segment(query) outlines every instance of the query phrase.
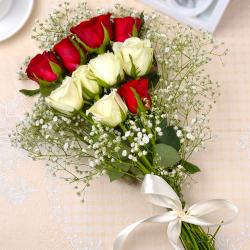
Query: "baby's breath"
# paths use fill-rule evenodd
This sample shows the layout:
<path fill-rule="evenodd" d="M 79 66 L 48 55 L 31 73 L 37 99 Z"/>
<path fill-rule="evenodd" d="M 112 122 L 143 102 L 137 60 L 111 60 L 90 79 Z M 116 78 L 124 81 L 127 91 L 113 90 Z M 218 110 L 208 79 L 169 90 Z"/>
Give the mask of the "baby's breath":
<path fill-rule="evenodd" d="M 189 157 L 193 151 L 204 147 L 204 142 L 211 138 L 211 134 L 209 126 L 209 120 L 208 116 L 217 97 L 218 93 L 218 83 L 211 80 L 209 75 L 205 74 L 204 66 L 209 63 L 214 55 L 223 56 L 227 51 L 220 54 L 216 51 L 218 47 L 216 42 L 209 33 L 202 32 L 201 34 L 196 32 L 190 28 L 179 24 L 169 24 L 163 23 L 160 17 L 155 18 L 148 16 L 145 25 L 146 27 L 143 35 L 151 41 L 153 45 L 159 73 L 161 77 L 158 85 L 153 94 L 157 96 L 157 102 L 159 106 L 164 106 L 165 112 L 169 123 L 174 126 L 185 128 L 184 130 L 178 130 L 177 133 L 182 141 L 181 154 L 184 159 Z"/>
<path fill-rule="evenodd" d="M 53 46 L 55 44 L 67 36 L 68 36 L 70 28 L 80 22 L 90 18 L 91 16 L 91 12 L 87 5 L 85 1 L 79 1 L 78 6 L 71 6 L 69 1 L 65 1 L 63 4 L 59 4 L 58 8 L 57 8 L 51 13 L 48 16 L 45 20 L 39 21 L 41 20 L 36 20 L 35 24 L 32 30 L 32 38 L 37 42 L 40 49 L 45 50 L 50 50 Z"/>
<path fill-rule="evenodd" d="M 68 182 L 72 183 L 77 187 L 79 183 L 78 193 L 84 191 L 93 177 L 102 174 L 102 169 L 92 168 L 88 163 L 87 159 L 89 158 L 95 160 L 95 158 L 93 154 L 85 149 L 87 145 L 84 138 L 89 132 L 90 129 L 88 125 L 78 114 L 71 117 L 67 117 L 57 113 L 55 111 L 48 107 L 43 98 L 40 98 L 35 104 L 31 113 L 26 113 L 26 118 L 18 124 L 10 137 L 13 145 L 21 148 L 28 152 L 29 156 L 34 160 L 40 160 L 45 159 L 50 170 L 55 177 L 57 175 Z"/>

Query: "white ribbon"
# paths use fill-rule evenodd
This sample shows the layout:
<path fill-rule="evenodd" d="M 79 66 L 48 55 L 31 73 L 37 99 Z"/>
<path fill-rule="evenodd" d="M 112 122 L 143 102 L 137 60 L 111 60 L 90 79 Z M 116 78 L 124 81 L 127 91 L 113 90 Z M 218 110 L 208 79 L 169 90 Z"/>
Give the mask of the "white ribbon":
<path fill-rule="evenodd" d="M 229 223 L 233 220 L 238 213 L 238 208 L 230 201 L 222 199 L 215 199 L 197 203 L 188 208 L 187 210 L 182 208 L 181 202 L 178 196 L 167 182 L 159 176 L 149 174 L 146 175 L 142 185 L 142 193 L 147 201 L 157 206 L 163 207 L 169 209 L 165 213 L 144 219 L 130 225 L 121 231 L 115 240 L 113 250 L 122 250 L 124 243 L 128 236 L 136 227 L 145 222 L 158 223 L 168 223 L 168 228 L 167 232 L 169 241 L 175 250 L 180 250 L 182 249 L 179 238 L 181 233 L 181 223 L 185 222 L 196 225 L 203 226 L 216 226 Z M 220 217 L 221 215 L 220 221 L 216 222 L 212 222 L 203 218 L 204 216 L 215 212 L 221 212 Z M 232 212 L 231 218 L 227 219 L 223 219 L 225 209 L 230 212 Z"/>

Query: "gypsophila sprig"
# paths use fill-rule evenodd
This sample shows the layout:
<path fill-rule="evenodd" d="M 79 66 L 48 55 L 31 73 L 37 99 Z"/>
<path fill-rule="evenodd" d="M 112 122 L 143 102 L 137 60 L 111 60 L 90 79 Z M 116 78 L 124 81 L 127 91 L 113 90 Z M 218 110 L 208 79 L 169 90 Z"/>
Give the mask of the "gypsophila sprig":
<path fill-rule="evenodd" d="M 154 93 L 157 93 L 158 101 L 158 105 L 165 106 L 165 112 L 168 116 L 168 120 L 171 125 L 184 128 L 184 131 L 178 131 L 182 144 L 181 153 L 183 158 L 188 158 L 194 150 L 198 150 L 204 146 L 204 142 L 211 138 L 211 134 L 209 126 L 209 120 L 208 116 L 217 97 L 218 93 L 218 83 L 211 80 L 204 70 L 204 66 L 210 62 L 218 46 L 216 42 L 210 34 L 204 32 L 200 34 L 187 27 L 178 24 L 172 25 L 161 25 L 161 19 L 158 17 L 148 16 L 148 26 L 144 35 L 153 42 L 157 64 L 161 77 L 158 85 Z M 220 57 L 226 54 L 227 50 L 217 54 Z"/>
<path fill-rule="evenodd" d="M 88 164 L 88 158 L 95 160 L 95 157 L 91 153 L 86 151 L 87 142 L 85 142 L 84 137 L 89 133 L 90 129 L 83 119 L 78 115 L 71 117 L 62 116 L 49 107 L 45 102 L 43 98 L 40 98 L 35 104 L 31 113 L 26 113 L 26 119 L 19 123 L 10 138 L 14 146 L 19 147 L 27 151 L 30 157 L 34 160 L 46 160 L 50 170 L 53 175 L 57 175 L 76 186 L 80 185 L 81 186 L 87 187 L 94 176 L 98 176 L 102 174 L 102 170 L 95 168 Z M 83 124 L 85 128 L 81 128 Z"/>
<path fill-rule="evenodd" d="M 25 73 L 28 63 L 30 62 L 31 58 L 30 56 L 27 56 L 19 68 L 19 71 L 17 73 L 19 81 L 20 80 L 28 80 L 28 78 L 26 72 Z"/>
<path fill-rule="evenodd" d="M 41 20 L 36 20 L 35 24 L 32 30 L 32 38 L 37 42 L 40 49 L 46 50 L 50 50 L 53 46 L 55 44 L 61 40 L 65 37 L 69 35 L 69 29 L 73 26 L 84 20 L 91 18 L 91 12 L 87 5 L 85 1 L 81 1 L 75 6 L 70 5 L 70 1 L 66 1 L 61 4 L 50 14 L 48 16 L 45 20 L 39 21 Z"/>

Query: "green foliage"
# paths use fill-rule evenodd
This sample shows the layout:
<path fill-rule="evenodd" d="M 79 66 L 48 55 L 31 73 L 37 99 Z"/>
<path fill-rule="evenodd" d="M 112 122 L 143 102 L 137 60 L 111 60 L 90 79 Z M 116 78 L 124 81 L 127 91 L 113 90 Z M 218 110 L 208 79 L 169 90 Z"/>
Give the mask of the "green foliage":
<path fill-rule="evenodd" d="M 149 89 L 155 89 L 160 79 L 160 77 L 158 73 L 157 72 L 153 72 L 149 74 L 145 77 L 147 77 L 149 81 Z"/>
<path fill-rule="evenodd" d="M 131 166 L 131 163 L 121 162 L 116 162 L 118 163 L 113 163 L 110 167 L 110 168 L 107 172 L 107 173 L 109 177 L 111 182 L 121 178 L 122 177 L 128 172 Z"/>
<path fill-rule="evenodd" d="M 200 168 L 197 166 L 187 161 L 182 160 L 182 163 L 181 164 L 185 169 L 188 173 L 193 174 L 194 174 L 200 171 Z"/>
<path fill-rule="evenodd" d="M 52 61 L 49 61 L 50 66 L 52 70 L 57 76 L 61 76 L 62 72 L 63 74 L 61 67 L 57 64 Z"/>
<path fill-rule="evenodd" d="M 30 90 L 26 89 L 22 89 L 18 91 L 21 92 L 23 94 L 27 96 L 32 96 L 36 95 L 40 93 L 40 88 L 38 89 Z"/>
<path fill-rule="evenodd" d="M 50 95 L 52 91 L 56 89 L 58 87 L 59 87 L 60 84 L 59 83 L 55 83 L 47 84 L 40 82 L 40 92 L 43 97 L 46 97 Z"/>
<path fill-rule="evenodd" d="M 181 146 L 180 139 L 177 137 L 176 132 L 173 127 L 174 126 L 166 126 L 166 120 L 162 120 L 164 121 L 160 124 L 160 126 L 162 130 L 163 135 L 161 136 L 157 136 L 157 143 L 165 144 L 171 146 L 178 151 L 179 151 Z"/>
<path fill-rule="evenodd" d="M 138 112 L 145 112 L 146 110 L 143 104 L 139 95 L 135 89 L 131 87 L 130 88 L 132 91 L 136 99 L 138 107 Z"/>
<path fill-rule="evenodd" d="M 138 73 L 137 70 L 137 69 L 133 61 L 133 59 L 131 55 L 129 55 L 130 60 L 131 64 L 131 70 L 130 74 L 132 78 L 137 78 Z"/>
<path fill-rule="evenodd" d="M 172 147 L 168 145 L 164 144 L 156 144 L 156 151 L 157 153 L 160 157 L 160 165 L 164 167 L 171 167 L 178 163 L 181 160 L 179 155 L 177 151 Z"/>

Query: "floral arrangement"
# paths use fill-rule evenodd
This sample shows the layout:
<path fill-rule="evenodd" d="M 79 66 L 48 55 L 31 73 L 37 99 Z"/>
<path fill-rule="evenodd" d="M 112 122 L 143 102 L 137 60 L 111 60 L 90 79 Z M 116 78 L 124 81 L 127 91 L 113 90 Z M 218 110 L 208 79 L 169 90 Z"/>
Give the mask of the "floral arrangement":
<path fill-rule="evenodd" d="M 143 182 L 143 192 L 152 203 L 167 208 L 167 212 L 159 217 L 147 220 L 153 222 L 169 222 L 168 231 L 169 239 L 174 249 L 196 249 L 215 249 L 215 237 L 222 223 L 222 219 L 213 224 L 201 218 L 203 215 L 222 208 L 230 208 L 237 212 L 229 201 L 221 200 L 213 200 L 187 208 L 182 192 L 182 184 L 199 171 L 199 167 L 189 161 L 190 154 L 203 148 L 205 142 L 211 138 L 208 115 L 216 99 L 218 84 L 213 82 L 205 72 L 204 67 L 215 55 L 220 57 L 226 54 L 227 50 L 219 54 L 219 45 L 210 34 L 204 32 L 198 33 L 179 24 L 166 24 L 160 15 L 143 13 L 117 5 L 112 11 L 99 10 L 97 15 L 92 14 L 85 2 L 80 2 L 78 7 L 72 8 L 66 1 L 43 22 L 37 21 L 33 30 L 32 38 L 36 40 L 44 52 L 26 60 L 19 73 L 20 79 L 30 79 L 38 83 L 38 88 L 33 90 L 21 89 L 22 93 L 29 96 L 40 95 L 31 112 L 26 114 L 26 118 L 17 125 L 11 136 L 12 143 L 28 152 L 29 156 L 35 160 L 46 159 L 49 168 L 53 174 L 73 184 L 78 194 L 82 196 L 92 179 L 107 174 L 112 182 L 122 178 L 130 182 Z M 114 246 L 115 250 L 122 249 L 123 241 L 138 223 L 119 234 Z M 219 225 L 213 234 L 200 226 L 210 226 L 215 224 Z"/>

